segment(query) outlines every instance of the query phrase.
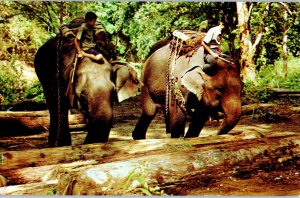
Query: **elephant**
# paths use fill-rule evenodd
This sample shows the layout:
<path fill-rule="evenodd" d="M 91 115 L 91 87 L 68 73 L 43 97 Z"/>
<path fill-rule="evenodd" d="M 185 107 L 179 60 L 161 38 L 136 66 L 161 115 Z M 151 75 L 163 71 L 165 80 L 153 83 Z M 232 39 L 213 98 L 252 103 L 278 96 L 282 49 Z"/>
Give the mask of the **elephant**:
<path fill-rule="evenodd" d="M 35 71 L 42 86 L 48 108 L 50 115 L 50 123 L 48 141 L 48 147 L 72 145 L 68 121 L 68 113 L 69 109 L 77 107 L 86 119 L 87 125 L 86 124 L 87 134 L 84 143 L 90 143 L 107 142 L 112 125 L 113 113 L 113 105 L 114 101 L 119 102 L 136 95 L 139 82 L 136 70 L 130 64 L 118 62 L 110 64 L 105 57 L 102 62 L 95 62 L 86 57 L 82 59 L 78 58 L 77 64 L 74 65 L 76 54 L 76 50 L 74 45 L 63 46 L 59 44 L 61 40 L 59 35 L 50 39 L 38 49 L 34 59 Z"/>
<path fill-rule="evenodd" d="M 141 84 L 141 93 L 142 97 L 141 104 L 142 112 L 138 121 L 132 133 L 133 140 L 145 139 L 148 126 L 157 113 L 159 109 L 165 109 L 164 113 L 167 133 L 171 133 L 171 138 L 177 138 L 182 136 L 186 138 L 193 137 L 198 137 L 204 125 L 212 111 L 224 111 L 224 118 L 218 131 L 218 134 L 226 134 L 237 124 L 241 116 L 241 94 L 243 86 L 240 76 L 240 70 L 238 65 L 234 60 L 229 57 L 216 59 L 216 65 L 208 69 L 207 73 L 203 73 L 204 57 L 204 49 L 202 46 L 198 47 L 192 55 L 188 56 L 175 56 L 170 47 L 170 43 L 165 44 L 160 45 L 155 45 L 156 51 L 152 49 L 153 53 L 146 60 L 142 71 Z M 172 98 L 172 95 L 166 98 L 168 77 L 169 74 L 177 80 L 177 90 L 183 99 L 185 111 L 182 109 L 182 105 Z M 185 134 L 185 127 L 188 118 L 190 118 L 190 126 Z"/>

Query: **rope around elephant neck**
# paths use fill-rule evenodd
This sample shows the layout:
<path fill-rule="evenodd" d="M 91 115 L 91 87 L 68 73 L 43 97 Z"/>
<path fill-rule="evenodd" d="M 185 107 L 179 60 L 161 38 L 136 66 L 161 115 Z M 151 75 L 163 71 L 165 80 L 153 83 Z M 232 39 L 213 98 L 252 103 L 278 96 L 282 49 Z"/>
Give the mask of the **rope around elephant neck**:
<path fill-rule="evenodd" d="M 165 101 L 166 99 L 165 103 L 166 107 L 165 105 L 165 113 L 167 118 L 169 114 L 169 101 L 170 85 L 170 63 L 173 52 L 174 47 L 170 46 L 171 50 L 170 55 L 168 59 L 167 67 L 166 78 L 166 96 Z M 173 37 L 172 42 L 171 40 L 170 45 L 172 45 L 172 44 L 175 39 L 175 37 Z"/>

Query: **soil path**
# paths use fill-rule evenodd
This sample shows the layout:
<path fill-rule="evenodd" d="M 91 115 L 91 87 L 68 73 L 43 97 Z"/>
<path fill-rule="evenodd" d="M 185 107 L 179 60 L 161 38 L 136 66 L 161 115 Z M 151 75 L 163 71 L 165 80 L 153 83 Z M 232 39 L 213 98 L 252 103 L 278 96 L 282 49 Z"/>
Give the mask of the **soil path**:
<path fill-rule="evenodd" d="M 297 161 L 269 171 L 263 170 L 257 170 L 240 176 L 225 175 L 217 180 L 200 183 L 196 181 L 190 186 L 185 186 L 175 192 L 168 192 L 169 194 L 180 195 L 268 195 L 272 196 L 279 195 L 299 195 L 300 189 L 300 155 Z M 272 105 L 263 109 L 257 108 L 257 105 L 253 105 L 253 111 L 242 116 L 238 124 L 230 133 L 234 135 L 243 132 L 258 132 L 264 135 L 274 132 L 300 132 L 300 105 Z M 132 140 L 131 133 L 133 130 L 141 112 L 139 104 L 141 96 L 137 96 L 114 106 L 114 122 L 109 141 L 115 141 Z M 39 135 L 26 136 L 4 137 L 0 138 L 0 150 L 23 150 L 37 148 L 45 148 L 47 144 L 47 133 L 37 134 Z M 147 139 L 155 139 L 170 138 L 170 135 L 165 133 L 165 126 L 162 111 L 160 111 L 156 117 L 151 123 L 147 133 Z M 220 124 L 220 122 L 214 121 L 207 122 L 206 126 L 201 132 L 200 136 L 204 136 L 215 135 Z M 72 132 L 72 141 L 73 145 L 78 145 L 82 144 L 86 135 L 83 130 L 78 132 Z"/>

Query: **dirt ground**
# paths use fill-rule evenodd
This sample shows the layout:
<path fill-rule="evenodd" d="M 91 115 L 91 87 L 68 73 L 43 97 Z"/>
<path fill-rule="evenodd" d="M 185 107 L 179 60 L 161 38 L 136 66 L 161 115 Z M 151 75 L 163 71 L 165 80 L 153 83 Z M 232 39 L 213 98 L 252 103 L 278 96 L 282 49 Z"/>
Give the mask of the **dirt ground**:
<path fill-rule="evenodd" d="M 299 195 L 300 191 L 300 155 L 297 159 L 273 170 L 256 170 L 242 175 L 226 174 L 219 178 L 203 182 L 195 181 L 189 186 L 185 186 L 172 192 L 168 192 L 168 194 L 181 195 L 231 195 L 235 196 L 242 195 L 266 195 L 270 196 L 283 195 Z M 243 115 L 237 126 L 229 133 L 234 134 L 238 134 L 242 132 L 251 132 L 256 131 L 263 135 L 274 132 L 300 132 L 300 105 L 287 104 L 271 104 L 267 107 L 258 109 L 256 104 L 252 105 L 254 111 L 249 111 Z M 131 134 L 139 117 L 141 110 L 139 106 L 140 96 L 124 101 L 120 104 L 115 105 L 114 112 L 114 122 L 109 141 L 117 141 L 132 140 Z M 42 134 L 27 136 L 1 137 L 0 142 L 0 150 L 23 150 L 37 148 L 45 148 L 47 143 L 47 132 Z M 170 138 L 169 134 L 165 134 L 165 126 L 162 111 L 160 111 L 149 127 L 147 134 L 147 139 L 155 139 Z M 219 123 L 214 120 L 207 122 L 205 127 L 199 136 L 206 136 L 215 135 L 222 120 Z M 73 145 L 77 145 L 82 144 L 86 135 L 84 131 L 72 132 L 72 141 Z"/>

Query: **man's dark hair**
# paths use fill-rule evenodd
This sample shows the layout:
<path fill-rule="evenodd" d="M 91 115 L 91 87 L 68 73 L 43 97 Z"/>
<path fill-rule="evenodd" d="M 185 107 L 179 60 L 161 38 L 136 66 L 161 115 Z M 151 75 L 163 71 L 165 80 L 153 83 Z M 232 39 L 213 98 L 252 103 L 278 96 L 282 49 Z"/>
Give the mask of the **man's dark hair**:
<path fill-rule="evenodd" d="M 85 21 L 87 22 L 91 21 L 95 19 L 97 19 L 97 15 L 93 12 L 87 12 L 85 16 Z"/>

